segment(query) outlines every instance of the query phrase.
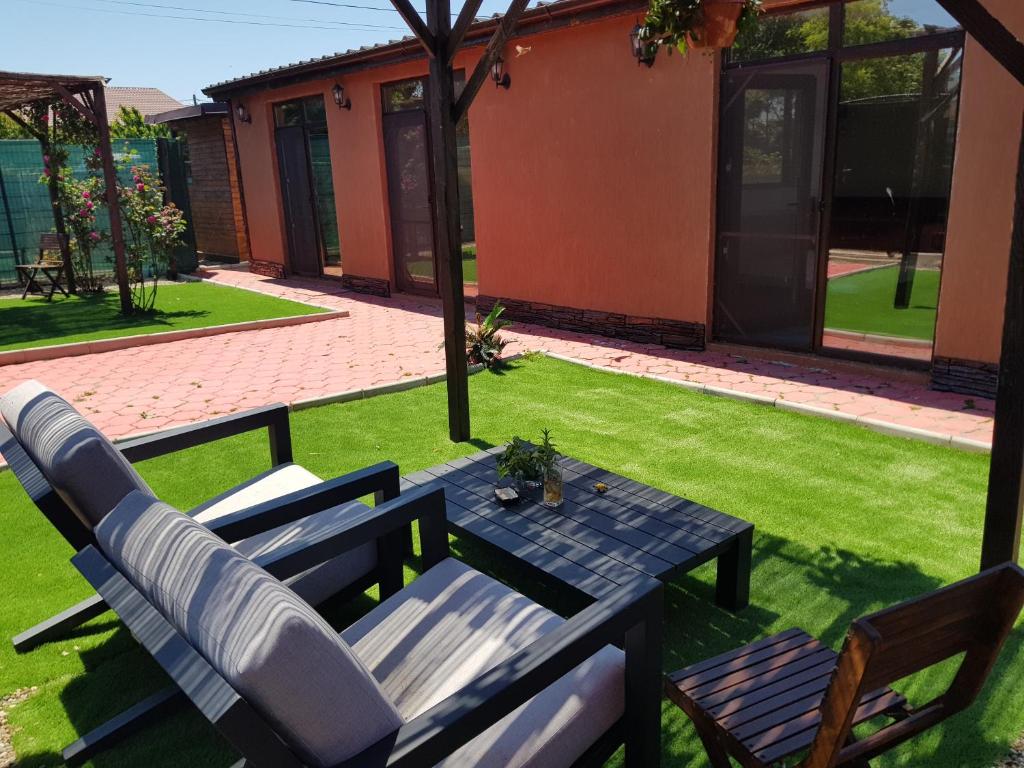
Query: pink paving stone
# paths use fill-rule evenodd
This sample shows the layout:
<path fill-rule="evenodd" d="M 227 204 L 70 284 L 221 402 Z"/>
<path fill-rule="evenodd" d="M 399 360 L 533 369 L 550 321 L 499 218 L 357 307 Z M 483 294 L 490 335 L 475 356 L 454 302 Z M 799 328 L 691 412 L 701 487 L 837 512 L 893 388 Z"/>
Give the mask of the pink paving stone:
<path fill-rule="evenodd" d="M 353 294 L 331 281 L 302 279 L 274 280 L 233 268 L 204 271 L 210 281 L 349 312 L 350 317 L 300 326 L 239 333 L 65 359 L 0 367 L 0 392 L 27 378 L 38 378 L 79 403 L 102 430 L 115 437 L 208 418 L 235 410 L 281 401 L 287 402 L 444 372 L 440 304 L 436 301 L 405 296 L 384 299 Z M 773 396 L 894 423 L 940 425 L 936 430 L 975 440 L 991 441 L 992 401 L 930 391 L 923 386 L 861 374 L 848 374 L 714 352 L 675 350 L 518 323 L 509 331 L 510 351 L 547 350 L 614 370 L 654 375 Z M 970 400 L 976 409 L 964 410 Z"/>

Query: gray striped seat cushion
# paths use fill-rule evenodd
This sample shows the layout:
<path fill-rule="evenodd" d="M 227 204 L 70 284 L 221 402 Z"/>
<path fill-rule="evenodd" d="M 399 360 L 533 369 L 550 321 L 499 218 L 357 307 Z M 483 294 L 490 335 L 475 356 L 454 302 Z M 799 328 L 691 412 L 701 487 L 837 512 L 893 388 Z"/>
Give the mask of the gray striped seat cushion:
<path fill-rule="evenodd" d="M 135 490 L 151 493 L 149 487 L 115 446 L 73 407 L 58 395 L 37 381 L 29 380 L 0 397 L 0 411 L 10 430 L 58 494 L 87 527 L 92 528 L 129 493 Z"/>
<path fill-rule="evenodd" d="M 237 691 L 264 716 L 309 766 L 329 766 L 353 756 L 398 728 L 403 719 L 368 670 L 339 636 L 312 608 L 281 583 L 190 518 L 146 494 L 131 492 L 96 528 L 97 542 L 106 555 Z"/>

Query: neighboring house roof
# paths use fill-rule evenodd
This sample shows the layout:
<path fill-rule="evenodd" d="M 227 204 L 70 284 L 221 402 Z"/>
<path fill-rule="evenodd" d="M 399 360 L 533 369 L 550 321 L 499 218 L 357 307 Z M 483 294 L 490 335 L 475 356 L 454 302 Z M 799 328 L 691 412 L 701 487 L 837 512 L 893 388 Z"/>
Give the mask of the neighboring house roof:
<path fill-rule="evenodd" d="M 107 112 L 110 122 L 115 119 L 121 106 L 134 107 L 144 116 L 179 109 L 185 105 L 174 99 L 158 88 L 146 87 L 108 87 L 105 90 Z"/>
<path fill-rule="evenodd" d="M 408 36 L 376 45 L 362 47 L 293 63 L 213 84 L 203 89 L 203 93 L 216 99 L 244 90 L 281 84 L 292 79 L 313 76 L 327 76 L 344 73 L 345 69 L 390 63 L 412 57 L 421 57 L 424 52 L 416 38 Z M 552 2 L 540 0 L 536 6 L 524 11 L 519 20 L 514 37 L 526 32 L 528 28 L 547 23 L 576 23 L 592 16 L 600 16 L 621 12 L 637 12 L 646 7 L 648 0 L 556 0 Z M 476 20 L 467 31 L 464 46 L 485 45 L 490 34 L 499 23 L 503 14 L 495 14 L 489 18 Z"/>

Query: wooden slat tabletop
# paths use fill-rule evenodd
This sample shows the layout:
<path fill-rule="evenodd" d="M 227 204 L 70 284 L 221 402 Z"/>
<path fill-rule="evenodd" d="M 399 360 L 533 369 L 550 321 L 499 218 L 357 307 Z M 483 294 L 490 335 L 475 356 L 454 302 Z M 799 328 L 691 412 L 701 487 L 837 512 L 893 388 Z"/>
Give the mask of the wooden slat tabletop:
<path fill-rule="evenodd" d="M 751 528 L 750 524 L 691 501 L 664 492 L 575 459 L 563 458 L 564 502 L 556 510 L 527 499 L 507 508 L 498 503 L 493 492 L 498 480 L 496 461 L 504 445 L 408 475 L 403 480 L 407 487 L 437 482 L 445 488 L 449 526 L 456 533 L 464 533 L 494 546 L 591 597 L 598 598 L 627 581 L 643 576 L 666 580 L 712 559 L 732 545 L 737 536 Z M 600 481 L 608 487 L 602 494 L 594 486 Z"/>

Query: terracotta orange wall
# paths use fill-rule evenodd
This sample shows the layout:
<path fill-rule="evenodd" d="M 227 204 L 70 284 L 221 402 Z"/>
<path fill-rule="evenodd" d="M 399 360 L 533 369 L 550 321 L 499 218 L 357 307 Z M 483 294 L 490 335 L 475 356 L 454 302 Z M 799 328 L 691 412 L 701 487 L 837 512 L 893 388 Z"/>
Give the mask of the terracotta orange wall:
<path fill-rule="evenodd" d="M 935 356 L 996 363 L 999 359 L 1014 197 L 1014 186 L 1024 100 L 1024 89 L 991 58 L 975 40 L 968 38 L 965 55 L 960 114 L 935 345 Z M 1019 37 L 1024 36 L 1024 4 L 1018 0 L 984 0 L 988 9 Z"/>
<path fill-rule="evenodd" d="M 714 143 L 717 67 L 712 55 L 660 56 L 654 68 L 638 67 L 628 48 L 633 15 L 517 38 L 506 50 L 507 69 L 514 85 L 506 92 L 486 81 L 469 114 L 480 293 L 597 310 L 705 323 L 707 319 L 714 188 Z M 271 104 L 320 92 L 326 101 L 343 265 L 348 274 L 393 279 L 381 121 L 380 83 L 426 74 L 425 61 L 367 70 L 341 78 L 353 103 L 351 112 L 333 108 L 330 92 L 333 78 L 239 97 L 252 115 L 252 123 L 236 125 L 254 259 L 284 263 L 286 249 L 273 135 Z M 480 48 L 459 55 L 455 64 L 471 71 Z M 516 44 L 530 51 L 517 57 Z"/>
<path fill-rule="evenodd" d="M 480 294 L 635 315 L 706 323 L 714 189 L 713 155 L 717 82 L 715 57 L 704 55 L 659 57 L 653 68 L 638 66 L 630 54 L 628 34 L 636 20 L 632 14 L 517 39 L 514 44 L 530 50 L 522 56 L 505 53 L 512 86 L 507 92 L 486 84 L 469 112 Z"/>

